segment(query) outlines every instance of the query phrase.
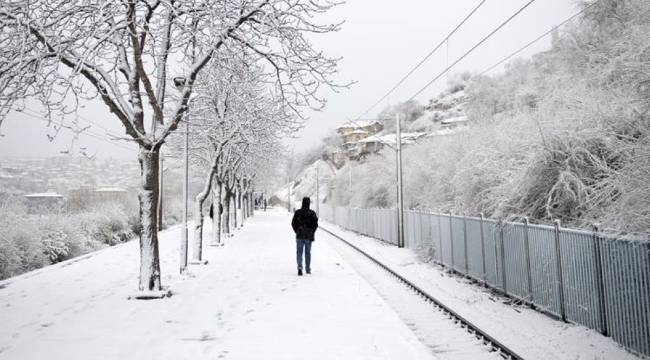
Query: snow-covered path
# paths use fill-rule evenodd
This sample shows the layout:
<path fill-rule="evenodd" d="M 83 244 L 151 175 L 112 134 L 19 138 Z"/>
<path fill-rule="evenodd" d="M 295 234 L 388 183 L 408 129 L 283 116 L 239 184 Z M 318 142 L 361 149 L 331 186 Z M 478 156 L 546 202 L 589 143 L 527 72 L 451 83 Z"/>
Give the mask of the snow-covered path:
<path fill-rule="evenodd" d="M 299 278 L 295 275 L 294 244 L 287 213 L 280 211 L 260 212 L 220 248 L 207 247 L 204 253 L 209 265 L 191 267 L 191 276 L 177 276 L 179 229 L 171 229 L 161 234 L 161 262 L 164 285 L 170 285 L 175 296 L 162 300 L 144 301 L 126 300 L 137 285 L 138 253 L 136 241 L 31 273 L 0 283 L 0 359 L 355 359 L 432 359 L 431 353 L 367 282 L 362 279 L 324 240 L 314 242 L 313 274 Z"/>

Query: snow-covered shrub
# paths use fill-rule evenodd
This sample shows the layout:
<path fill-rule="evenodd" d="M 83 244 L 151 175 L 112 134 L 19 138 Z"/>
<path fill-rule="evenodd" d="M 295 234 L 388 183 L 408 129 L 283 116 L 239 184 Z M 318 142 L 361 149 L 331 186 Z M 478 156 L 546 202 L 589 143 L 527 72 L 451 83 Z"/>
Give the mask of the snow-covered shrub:
<path fill-rule="evenodd" d="M 70 249 L 68 245 L 69 241 L 68 236 L 65 232 L 59 231 L 52 232 L 46 233 L 42 240 L 42 242 L 46 254 L 52 263 L 60 262 L 64 260 L 68 257 L 70 253 Z"/>
<path fill-rule="evenodd" d="M 113 203 L 109 203 L 96 207 L 90 211 L 85 213 L 80 216 L 80 227 L 87 238 L 95 241 L 101 244 L 114 245 L 125 241 L 134 236 L 130 226 L 128 217 L 125 210 L 121 205 Z"/>

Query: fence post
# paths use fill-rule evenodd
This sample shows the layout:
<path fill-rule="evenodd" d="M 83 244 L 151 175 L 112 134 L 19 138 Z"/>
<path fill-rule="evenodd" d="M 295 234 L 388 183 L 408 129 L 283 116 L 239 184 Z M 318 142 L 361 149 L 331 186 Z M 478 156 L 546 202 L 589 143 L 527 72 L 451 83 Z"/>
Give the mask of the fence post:
<path fill-rule="evenodd" d="M 465 269 L 466 275 L 469 275 L 468 251 L 467 246 L 468 245 L 467 234 L 466 217 L 467 216 L 463 215 L 463 235 L 464 249 L 464 253 Z"/>
<path fill-rule="evenodd" d="M 604 284 L 601 249 L 602 238 L 598 235 L 600 231 L 599 224 L 593 224 L 593 237 L 594 253 L 596 269 L 596 274 L 598 297 L 599 313 L 601 332 L 603 335 L 608 336 L 608 321 L 606 311 L 606 302 L 604 290 Z"/>
<path fill-rule="evenodd" d="M 494 286 L 496 287 L 499 280 L 499 271 L 498 266 L 499 262 L 497 234 L 500 228 L 500 221 L 496 223 L 493 230 L 492 235 L 494 246 L 494 271 L 495 277 Z"/>
<path fill-rule="evenodd" d="M 485 248 L 484 231 L 483 227 L 484 215 L 483 213 L 480 213 L 480 229 L 481 245 L 482 267 L 482 273 L 484 282 L 487 282 L 486 264 L 485 253 Z"/>
<path fill-rule="evenodd" d="M 504 293 L 507 293 L 507 281 L 506 274 L 505 257 L 504 234 L 504 229 L 505 225 L 503 221 L 504 220 L 500 220 L 499 225 L 500 228 L 499 233 L 500 237 L 501 255 L 501 259 L 502 281 L 502 286 Z"/>
<path fill-rule="evenodd" d="M 555 246 L 556 254 L 556 268 L 557 276 L 558 292 L 560 307 L 560 314 L 562 321 L 566 321 L 566 316 L 564 296 L 564 292 L 563 273 L 561 257 L 560 234 L 560 220 L 555 219 L 554 224 Z"/>
<path fill-rule="evenodd" d="M 529 230 L 529 218 L 525 216 L 524 221 L 524 235 L 525 255 L 525 259 L 527 272 L 528 292 L 529 300 L 534 304 L 534 299 L 532 287 L 531 263 L 530 256 Z"/>
<path fill-rule="evenodd" d="M 450 236 L 451 256 L 451 269 L 455 271 L 454 262 L 454 245 L 453 234 L 452 217 L 451 210 L 449 213 L 449 232 Z"/>
<path fill-rule="evenodd" d="M 440 263 L 444 265 L 443 243 L 442 237 L 441 224 L 441 217 L 442 217 L 440 213 L 439 212 L 436 216 L 438 224 L 438 229 L 439 241 L 440 247 L 439 245 L 440 257 Z"/>

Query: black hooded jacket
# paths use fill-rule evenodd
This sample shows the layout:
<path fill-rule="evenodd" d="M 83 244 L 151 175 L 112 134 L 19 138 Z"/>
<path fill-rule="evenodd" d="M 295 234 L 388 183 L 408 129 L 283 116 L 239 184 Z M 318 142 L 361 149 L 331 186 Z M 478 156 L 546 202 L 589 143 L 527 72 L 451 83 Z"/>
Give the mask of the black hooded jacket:
<path fill-rule="evenodd" d="M 302 207 L 295 211 L 292 221 L 292 227 L 295 233 L 297 239 L 309 240 L 314 241 L 314 234 L 318 226 L 318 218 L 315 212 L 309 208 L 310 206 L 310 199 L 306 197 L 302 201 Z"/>

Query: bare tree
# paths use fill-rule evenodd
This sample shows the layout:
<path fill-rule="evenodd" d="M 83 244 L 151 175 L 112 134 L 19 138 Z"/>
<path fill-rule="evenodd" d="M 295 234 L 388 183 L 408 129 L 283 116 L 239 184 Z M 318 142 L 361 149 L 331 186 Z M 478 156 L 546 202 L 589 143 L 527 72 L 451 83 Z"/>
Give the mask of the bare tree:
<path fill-rule="evenodd" d="M 139 196 L 142 231 L 140 238 L 141 259 L 139 289 L 143 291 L 161 291 L 157 230 L 157 219 L 159 150 L 170 134 L 175 131 L 187 110 L 196 80 L 206 65 L 225 48 L 246 48 L 270 66 L 268 81 L 282 97 L 293 99 L 289 104 L 318 107 L 325 103 L 316 94 L 322 84 L 334 85 L 330 77 L 335 73 L 336 59 L 326 58 L 309 44 L 304 34 L 311 32 L 323 33 L 337 30 L 338 25 L 321 25 L 311 22 L 315 15 L 327 11 L 336 5 L 326 0 L 253 0 L 249 1 L 139 0 L 72 2 L 61 0 L 3 0 L 0 10 L 0 41 L 3 51 L 0 57 L 0 120 L 12 109 L 24 107 L 24 99 L 31 98 L 41 100 L 49 118 L 73 113 L 85 101 L 99 99 L 123 126 L 128 140 L 138 143 L 142 180 Z M 173 79 L 180 95 L 168 94 L 172 71 L 179 75 Z"/>

